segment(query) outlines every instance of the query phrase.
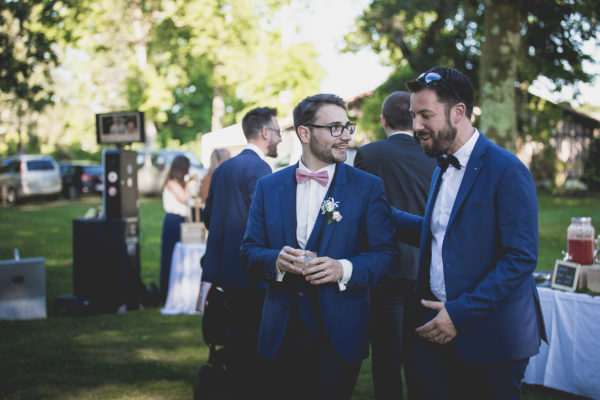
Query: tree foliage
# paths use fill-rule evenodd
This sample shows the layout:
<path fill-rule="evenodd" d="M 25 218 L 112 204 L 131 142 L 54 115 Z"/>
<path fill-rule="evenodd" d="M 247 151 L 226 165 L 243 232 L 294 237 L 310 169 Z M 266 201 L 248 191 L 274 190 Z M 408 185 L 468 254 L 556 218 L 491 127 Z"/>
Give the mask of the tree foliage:
<path fill-rule="evenodd" d="M 379 53 L 383 61 L 400 69 L 409 68 L 418 73 L 437 65 L 444 65 L 457 68 L 469 76 L 476 90 L 476 95 L 480 93 L 479 68 L 486 38 L 484 18 L 487 3 L 471 0 L 373 0 L 357 20 L 356 31 L 346 36 L 347 51 L 354 51 L 366 46 Z M 583 42 L 597 37 L 600 32 L 600 3 L 595 0 L 577 0 L 573 1 L 553 0 L 505 0 L 492 3 L 512 7 L 520 28 L 521 44 L 515 56 L 518 62 L 516 80 L 525 89 L 539 76 L 543 75 L 551 79 L 559 88 L 578 82 L 589 82 L 592 78 L 583 68 L 584 63 L 593 61 L 590 56 L 583 52 Z M 495 51 L 491 48 L 485 51 Z"/>
<path fill-rule="evenodd" d="M 302 44 L 284 47 L 281 40 L 278 13 L 288 2 L 265 0 L 73 0 L 69 2 L 47 1 L 42 4 L 59 4 L 60 18 L 50 21 L 40 29 L 47 37 L 47 47 L 53 50 L 49 71 L 54 79 L 44 80 L 55 103 L 33 120 L 31 130 L 42 147 L 60 147 L 66 151 L 76 142 L 88 151 L 96 151 L 94 113 L 135 109 L 145 112 L 147 118 L 156 128 L 158 142 L 162 145 L 198 141 L 198 134 L 210 131 L 214 99 L 218 94 L 224 105 L 222 119 L 225 124 L 239 121 L 240 113 L 255 105 L 278 106 L 286 111 L 291 104 L 317 88 L 323 72 L 316 62 L 316 53 L 312 45 Z M 2 5 L 24 3 L 33 10 L 37 1 L 2 2 Z M 67 23 L 70 35 L 55 35 Z M 14 37 L 26 40 L 21 33 L 15 32 Z M 38 69 L 37 60 L 30 63 Z M 6 145 L 0 152 L 9 151 Z"/>

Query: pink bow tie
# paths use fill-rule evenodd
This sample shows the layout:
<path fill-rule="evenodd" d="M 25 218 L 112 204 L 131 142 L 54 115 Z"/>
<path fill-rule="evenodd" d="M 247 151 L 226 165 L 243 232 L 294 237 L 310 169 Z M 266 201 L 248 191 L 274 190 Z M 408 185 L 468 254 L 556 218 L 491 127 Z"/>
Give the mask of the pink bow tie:
<path fill-rule="evenodd" d="M 326 186 L 329 180 L 328 172 L 326 170 L 318 172 L 311 172 L 298 168 L 296 170 L 296 179 L 299 184 L 306 182 L 309 179 L 313 179 L 317 181 L 322 187 Z"/>

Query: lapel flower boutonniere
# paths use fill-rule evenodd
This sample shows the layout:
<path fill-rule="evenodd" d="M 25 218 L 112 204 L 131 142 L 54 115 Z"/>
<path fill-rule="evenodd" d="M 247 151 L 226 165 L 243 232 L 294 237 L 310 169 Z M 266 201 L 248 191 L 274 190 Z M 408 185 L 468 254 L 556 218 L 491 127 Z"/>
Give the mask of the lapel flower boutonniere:
<path fill-rule="evenodd" d="M 336 202 L 333 197 L 329 197 L 324 200 L 321 206 L 321 213 L 328 217 L 328 225 L 334 222 L 338 222 L 342 219 L 342 215 L 337 211 L 339 206 L 339 202 Z"/>

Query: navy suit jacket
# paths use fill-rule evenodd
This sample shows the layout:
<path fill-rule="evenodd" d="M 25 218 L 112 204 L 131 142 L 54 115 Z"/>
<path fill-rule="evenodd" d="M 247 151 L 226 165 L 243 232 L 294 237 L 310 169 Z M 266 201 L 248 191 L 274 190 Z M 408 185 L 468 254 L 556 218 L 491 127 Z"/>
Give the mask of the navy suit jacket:
<path fill-rule="evenodd" d="M 413 137 L 399 132 L 382 141 L 370 143 L 358 149 L 354 162 L 355 167 L 378 176 L 383 179 L 386 195 L 391 205 L 396 208 L 420 216 L 424 215 L 427 197 L 431 182 L 432 173 L 436 165 L 435 159 L 425 155 L 421 147 Z M 379 284 L 394 287 L 400 279 L 416 280 L 419 253 L 418 249 L 407 244 L 398 242 L 398 246 L 400 254 L 400 263 Z"/>
<path fill-rule="evenodd" d="M 530 173 L 516 156 L 480 135 L 468 162 L 448 223 L 442 249 L 447 300 L 445 306 L 458 332 L 452 343 L 462 358 L 471 363 L 493 363 L 528 358 L 539 351 L 541 337 L 545 337 L 543 322 L 538 294 L 532 275 L 537 265 L 538 247 L 538 215 L 536 190 Z M 427 293 L 429 283 L 431 248 L 431 219 L 441 175 L 439 166 L 433 173 L 432 184 L 424 218 L 417 217 L 394 209 L 395 222 L 400 237 L 414 243 L 415 233 L 420 231 L 420 263 L 417 281 L 417 301 Z"/>
<path fill-rule="evenodd" d="M 204 223 L 209 231 L 203 265 L 202 280 L 213 283 L 217 285 L 239 287 L 259 287 L 266 288 L 265 284 L 261 282 L 251 281 L 241 263 L 239 250 L 245 230 L 248 213 L 258 179 L 272 172 L 270 167 L 257 153 L 250 149 L 245 149 L 238 155 L 225 161 L 214 171 L 209 188 L 209 194 L 202 214 Z"/>
<path fill-rule="evenodd" d="M 376 283 L 397 261 L 391 210 L 385 197 L 382 180 L 345 164 L 338 164 L 331 190 L 331 197 L 338 203 L 342 219 L 338 222 L 327 223 L 325 216 L 319 214 L 306 248 L 316 251 L 319 256 L 328 256 L 334 259 L 348 259 L 353 265 L 352 274 L 345 291 L 340 291 L 336 282 L 311 287 L 316 293 L 319 313 L 326 332 L 336 352 L 346 361 L 358 361 L 368 356 L 370 313 L 368 288 Z M 281 249 L 286 245 L 296 247 L 296 185 L 294 165 L 259 180 L 250 211 L 247 228 L 241 248 L 242 261 L 253 277 L 269 282 L 262 318 L 259 340 L 259 352 L 269 359 L 277 354 L 285 335 L 291 307 L 297 304 L 302 315 L 313 303 L 295 285 L 286 285 L 288 274 L 282 283 L 276 281 L 276 259 Z"/>

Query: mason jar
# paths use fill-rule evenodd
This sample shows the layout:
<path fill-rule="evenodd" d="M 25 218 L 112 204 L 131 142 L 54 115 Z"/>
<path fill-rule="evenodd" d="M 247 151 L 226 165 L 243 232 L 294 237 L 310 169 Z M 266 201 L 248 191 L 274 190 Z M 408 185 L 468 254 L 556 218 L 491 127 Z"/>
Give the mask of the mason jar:
<path fill-rule="evenodd" d="M 573 217 L 567 231 L 568 240 L 567 251 L 570 261 L 576 263 L 583 265 L 590 265 L 594 264 L 594 229 L 591 223 L 591 217 Z"/>

